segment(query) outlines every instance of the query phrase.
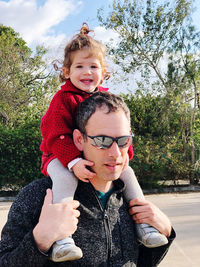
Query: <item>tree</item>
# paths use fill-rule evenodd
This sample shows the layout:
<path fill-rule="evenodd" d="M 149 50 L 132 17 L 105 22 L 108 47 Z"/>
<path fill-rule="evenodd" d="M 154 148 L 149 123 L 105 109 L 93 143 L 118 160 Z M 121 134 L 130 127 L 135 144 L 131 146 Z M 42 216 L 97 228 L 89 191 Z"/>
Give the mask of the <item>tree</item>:
<path fill-rule="evenodd" d="M 47 51 L 44 47 L 37 47 L 34 55 L 23 39 L 19 37 L 19 34 L 15 32 L 12 28 L 0 25 L 0 123 L 7 126 L 12 127 L 20 125 L 29 115 L 34 116 L 41 115 L 46 107 L 47 102 L 49 102 L 49 97 L 57 88 L 57 82 L 55 77 L 48 68 L 48 67 L 43 58 Z M 37 114 L 35 107 L 37 104 Z"/>
<path fill-rule="evenodd" d="M 177 96 L 174 99 L 174 104 L 179 105 L 182 112 L 181 120 L 182 136 L 186 157 L 187 155 L 187 144 L 190 144 L 191 148 L 191 161 L 193 166 L 195 163 L 195 149 L 194 134 L 196 117 L 200 110 L 199 102 L 200 84 L 200 51 L 199 53 L 200 45 L 200 33 L 195 31 L 194 27 L 190 26 L 186 28 L 182 28 L 179 32 L 177 36 L 177 41 L 174 42 L 173 49 L 173 53 L 170 54 L 169 60 L 167 76 L 168 80 L 168 86 L 175 92 L 172 94 Z"/>
<path fill-rule="evenodd" d="M 110 12 L 104 20 L 102 8 L 98 13 L 98 18 L 100 21 L 106 28 L 113 29 L 119 36 L 120 41 L 117 47 L 112 47 L 109 51 L 115 63 L 119 64 L 126 73 L 133 73 L 137 71 L 141 72 L 143 77 L 147 79 L 156 74 L 157 79 L 162 89 L 170 90 L 167 85 L 167 80 L 160 65 L 163 61 L 164 55 L 171 51 L 174 41 L 185 20 L 189 15 L 191 11 L 191 1 L 185 0 L 180 0 L 174 1 L 174 5 L 170 6 L 170 2 L 166 1 L 159 4 L 158 1 L 150 0 L 143 1 L 131 0 L 114 0 Z"/>
<path fill-rule="evenodd" d="M 189 164 L 184 156 L 184 148 L 180 138 L 180 126 L 179 122 L 181 114 L 177 113 L 177 107 L 169 105 L 169 98 L 166 96 L 159 96 L 161 95 L 154 96 L 150 94 L 142 94 L 141 92 L 137 92 L 134 96 L 133 94 L 122 95 L 130 110 L 131 114 L 131 128 L 134 134 L 133 145 L 135 153 L 134 158 L 130 163 L 134 170 L 142 185 L 146 187 L 154 187 L 159 185 L 160 181 L 171 180 L 176 184 L 178 179 L 189 178 L 190 168 Z"/>
<path fill-rule="evenodd" d="M 195 145 L 194 138 L 195 120 L 196 116 L 199 111 L 198 107 L 199 103 L 199 82 L 200 60 L 199 56 L 200 40 L 200 35 L 191 24 L 190 17 L 192 9 L 192 1 L 188 0 L 164 1 L 160 2 L 152 0 L 141 1 L 133 0 L 114 0 L 110 8 L 110 12 L 106 18 L 103 17 L 103 10 L 99 10 L 98 17 L 102 25 L 113 30 L 118 33 L 120 41 L 116 47 L 111 46 L 110 53 L 113 56 L 114 62 L 121 66 L 123 71 L 130 74 L 139 71 L 143 79 L 138 85 L 140 90 L 145 87 L 145 83 L 151 81 L 151 85 L 150 92 L 163 95 L 169 99 L 168 103 L 172 110 L 176 110 L 179 120 L 181 131 L 181 136 L 184 147 L 185 156 L 192 166 L 195 161 Z"/>

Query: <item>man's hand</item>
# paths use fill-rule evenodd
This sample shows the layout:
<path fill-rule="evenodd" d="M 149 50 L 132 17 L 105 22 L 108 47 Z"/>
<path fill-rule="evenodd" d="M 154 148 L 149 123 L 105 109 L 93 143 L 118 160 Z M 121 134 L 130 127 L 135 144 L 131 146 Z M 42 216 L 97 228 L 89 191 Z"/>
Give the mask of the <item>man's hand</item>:
<path fill-rule="evenodd" d="M 150 225 L 157 229 L 160 233 L 165 235 L 166 237 L 170 237 L 172 227 L 169 219 L 159 208 L 152 203 L 146 200 L 142 200 L 135 198 L 137 199 L 130 200 L 129 205 L 130 207 L 129 212 L 132 216 L 136 223 L 145 223 Z"/>
<path fill-rule="evenodd" d="M 95 178 L 94 177 L 96 174 L 88 169 L 87 167 L 90 167 L 94 165 L 94 163 L 90 161 L 82 159 L 78 161 L 72 168 L 73 171 L 77 178 L 78 178 L 84 182 L 89 182 L 89 179 Z"/>
<path fill-rule="evenodd" d="M 63 239 L 71 235 L 76 231 L 78 222 L 78 217 L 80 216 L 80 212 L 76 209 L 79 205 L 79 201 L 72 201 L 61 203 L 52 204 L 52 198 L 53 200 L 52 191 L 48 188 L 46 194 L 38 223 L 33 230 L 33 235 L 36 243 L 39 249 L 44 252 L 48 251 L 53 243 L 58 240 Z"/>

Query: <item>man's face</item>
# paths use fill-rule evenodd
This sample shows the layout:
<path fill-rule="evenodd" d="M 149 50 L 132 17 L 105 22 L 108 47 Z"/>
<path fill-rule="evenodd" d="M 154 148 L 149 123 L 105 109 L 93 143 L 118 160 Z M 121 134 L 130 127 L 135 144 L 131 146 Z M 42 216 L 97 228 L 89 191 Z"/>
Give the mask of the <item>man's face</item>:
<path fill-rule="evenodd" d="M 100 149 L 92 145 L 92 140 L 88 137 L 83 141 L 83 145 L 82 149 L 84 154 L 84 158 L 94 162 L 93 170 L 96 174 L 95 178 L 95 183 L 105 183 L 108 181 L 112 181 L 119 178 L 124 166 L 127 156 L 128 147 L 122 148 L 119 147 L 115 141 L 110 148 L 104 149 Z M 131 133 L 130 128 L 130 124 L 123 110 L 106 114 L 107 109 L 108 108 L 104 107 L 97 110 L 90 118 L 86 126 L 86 134 L 92 136 L 104 135 L 114 137 L 118 137 L 128 135 Z"/>

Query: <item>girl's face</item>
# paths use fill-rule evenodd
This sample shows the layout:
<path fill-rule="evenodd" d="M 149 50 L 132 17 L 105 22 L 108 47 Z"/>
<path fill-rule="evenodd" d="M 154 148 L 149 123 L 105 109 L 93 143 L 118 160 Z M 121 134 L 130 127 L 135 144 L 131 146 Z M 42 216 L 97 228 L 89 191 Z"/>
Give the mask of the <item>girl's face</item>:
<path fill-rule="evenodd" d="M 63 70 L 64 74 L 65 74 L 66 78 L 70 78 L 71 81 L 74 86 L 79 89 L 88 92 L 93 92 L 97 86 L 99 86 L 103 78 L 105 71 L 102 67 L 100 62 L 98 58 L 92 55 L 90 55 L 88 50 L 86 49 L 81 49 L 83 50 L 73 52 L 72 57 L 72 63 L 70 68 L 68 72 L 64 66 Z"/>

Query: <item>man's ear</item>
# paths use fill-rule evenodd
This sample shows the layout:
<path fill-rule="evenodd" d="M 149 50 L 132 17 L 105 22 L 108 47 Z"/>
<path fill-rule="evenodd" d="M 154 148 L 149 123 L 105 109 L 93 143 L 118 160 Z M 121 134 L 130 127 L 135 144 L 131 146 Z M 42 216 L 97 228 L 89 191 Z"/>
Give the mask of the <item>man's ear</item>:
<path fill-rule="evenodd" d="M 73 139 L 75 146 L 79 149 L 77 150 L 83 151 L 83 147 L 84 141 L 82 133 L 77 129 L 76 128 L 73 132 Z"/>

